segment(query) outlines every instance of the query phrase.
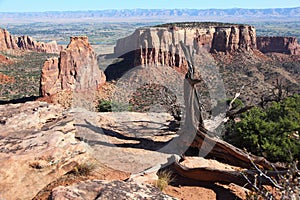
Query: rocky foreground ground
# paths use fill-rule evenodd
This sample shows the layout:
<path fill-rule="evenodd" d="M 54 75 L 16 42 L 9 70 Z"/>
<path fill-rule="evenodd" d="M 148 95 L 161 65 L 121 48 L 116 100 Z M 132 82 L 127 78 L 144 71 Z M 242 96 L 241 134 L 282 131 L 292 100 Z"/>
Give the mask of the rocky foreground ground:
<path fill-rule="evenodd" d="M 146 113 L 128 112 L 115 112 L 99 113 L 91 111 L 95 108 L 94 93 L 106 83 L 104 72 L 99 70 L 96 56 L 86 36 L 72 37 L 67 49 L 60 51 L 59 57 L 47 59 L 42 68 L 40 90 L 43 100 L 51 103 L 36 101 L 17 104 L 0 105 L 0 199 L 160 199 L 245 199 L 246 189 L 225 179 L 226 186 L 212 180 L 219 180 L 215 173 L 205 184 L 202 174 L 198 170 L 207 172 L 221 172 L 227 176 L 240 174 L 243 169 L 198 157 L 186 157 L 182 156 L 186 149 L 176 149 L 172 139 L 177 138 L 178 134 L 174 128 L 174 118 L 159 106 L 157 110 L 149 108 Z M 207 80 L 214 83 L 223 77 L 214 76 L 218 66 L 224 77 L 224 86 L 231 91 L 228 96 L 234 96 L 238 88 L 245 88 L 242 93 L 261 99 L 258 90 L 264 93 L 267 81 L 270 89 L 277 76 L 297 87 L 299 78 L 298 68 L 299 58 L 297 41 L 286 42 L 293 45 L 288 45 L 292 55 L 277 54 L 265 55 L 256 48 L 255 30 L 251 27 L 236 25 L 230 28 L 218 27 L 211 29 L 217 32 L 206 31 L 195 38 L 193 33 L 186 39 L 196 52 L 194 62 L 216 70 L 207 70 Z M 169 27 L 146 29 L 119 41 L 116 50 L 132 38 L 142 38 L 147 35 L 166 43 L 145 45 L 138 49 L 134 46 L 118 54 L 123 54 L 125 65 L 128 58 L 126 56 L 134 53 L 136 59 L 129 61 L 142 66 L 131 69 L 134 65 L 120 72 L 120 63 L 113 64 L 105 70 L 106 75 L 115 75 L 119 78 L 114 87 L 124 93 L 117 93 L 118 101 L 122 96 L 127 102 L 126 95 L 132 94 L 127 89 L 136 89 L 133 93 L 137 97 L 130 99 L 135 104 L 143 104 L 145 98 L 140 96 L 144 90 L 148 92 L 159 86 L 164 93 L 174 95 L 169 90 L 177 92 L 182 88 L 176 86 L 183 81 L 188 61 L 184 56 L 180 44 L 171 42 L 169 34 L 177 31 L 188 32 L 184 27 Z M 157 173 L 164 167 L 173 172 L 175 179 L 161 191 L 156 187 L 158 179 Z M 276 59 L 283 58 L 288 55 L 291 70 L 286 71 L 281 67 L 267 67 Z M 183 178 L 172 167 L 174 161 L 181 166 Z M 0 82 L 13 81 L 13 77 L 0 74 Z M 13 43 L 5 43 L 7 49 L 22 48 Z M 184 92 L 180 92 L 171 102 L 181 101 Z M 165 40 L 155 38 L 162 29 Z M 166 45 L 165 52 L 158 51 L 156 46 Z M 2 33 L 2 40 L 14 37 Z M 173 53 L 167 51 L 167 46 L 175 48 Z M 216 37 L 219 42 L 215 44 L 210 36 Z M 227 38 L 236 38 L 229 45 Z M 3 55 L 1 60 L 8 62 L 10 61 Z M 238 77 L 236 82 L 232 82 L 232 77 Z M 212 91 L 219 88 L 212 84 Z M 255 100 L 247 98 L 245 102 L 251 102 Z M 203 55 L 203 44 L 207 51 Z M 267 66 L 261 66 L 261 62 L 266 62 Z M 108 80 L 116 78 L 107 76 Z M 165 100 L 170 96 L 164 94 Z M 178 163 L 181 157 L 184 162 Z M 219 138 L 212 141 L 218 142 Z M 129 81 L 132 85 L 126 85 Z M 234 151 L 240 155 L 240 151 Z"/>
<path fill-rule="evenodd" d="M 65 110 L 60 106 L 37 101 L 20 104 L 0 105 L 0 134 L 0 160 L 1 164 L 0 183 L 0 198 L 5 199 L 47 199 L 50 194 L 51 199 L 144 199 L 174 199 L 158 190 L 153 184 L 157 178 L 156 173 L 164 164 L 168 163 L 172 155 L 158 151 L 170 140 L 177 134 L 170 130 L 169 126 L 173 119 L 168 113 L 132 113 L 128 112 L 112 113 L 100 113 L 92 112 L 79 108 Z M 203 166 L 207 165 L 214 168 L 233 170 L 232 166 L 226 166 L 203 159 L 192 158 L 185 161 L 187 167 Z M 187 191 L 192 188 L 182 181 L 182 187 L 178 187 L 178 183 L 166 189 L 166 192 L 178 197 L 184 195 L 181 190 Z M 90 174 L 79 174 L 83 166 L 92 166 Z M 205 188 L 194 185 L 198 190 L 205 191 Z M 210 195 L 214 196 L 214 189 L 210 188 Z M 242 191 L 239 187 L 235 186 L 235 191 Z M 192 181 L 187 181 L 192 185 Z"/>

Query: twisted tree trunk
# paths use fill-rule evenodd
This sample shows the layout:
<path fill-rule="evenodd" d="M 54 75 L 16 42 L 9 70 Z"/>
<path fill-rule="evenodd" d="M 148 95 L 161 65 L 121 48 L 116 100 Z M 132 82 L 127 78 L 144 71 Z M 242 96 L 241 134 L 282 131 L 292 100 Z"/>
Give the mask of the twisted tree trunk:
<path fill-rule="evenodd" d="M 207 156 L 228 164 L 248 169 L 254 168 L 254 165 L 264 169 L 274 169 L 275 166 L 278 169 L 284 169 L 283 166 L 269 162 L 265 158 L 252 155 L 214 136 L 213 132 L 209 131 L 205 128 L 201 113 L 200 99 L 196 90 L 195 85 L 201 81 L 199 77 L 197 78 L 194 77 L 195 68 L 193 59 L 188 48 L 182 43 L 181 45 L 188 62 L 188 72 L 186 75 L 184 91 L 185 105 L 186 113 L 184 125 L 181 131 L 181 138 L 187 138 L 187 134 L 196 133 L 191 144 L 187 143 L 186 145 L 193 147 L 198 148 L 200 156 Z M 257 170 L 247 170 L 242 173 L 240 172 L 231 172 L 206 168 L 196 168 L 192 169 L 185 167 L 176 160 L 174 167 L 178 174 L 182 176 L 202 181 L 233 183 L 243 186 L 248 182 L 253 180 L 257 174 L 262 174 Z M 266 177 L 260 176 L 261 184 L 273 185 L 275 184 Z M 268 174 L 277 175 L 286 172 L 268 172 Z"/>

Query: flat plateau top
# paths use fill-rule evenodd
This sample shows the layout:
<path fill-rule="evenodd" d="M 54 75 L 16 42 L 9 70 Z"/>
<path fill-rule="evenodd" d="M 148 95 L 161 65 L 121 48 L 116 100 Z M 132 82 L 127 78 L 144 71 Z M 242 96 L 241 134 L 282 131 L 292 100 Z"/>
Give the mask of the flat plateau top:
<path fill-rule="evenodd" d="M 245 24 L 237 24 L 231 23 L 213 22 L 176 22 L 172 23 L 167 23 L 154 26 L 155 27 L 173 27 L 190 28 L 198 28 L 196 27 L 202 28 L 214 26 L 214 27 L 219 26 L 217 27 L 222 27 L 239 26 L 245 26 Z"/>

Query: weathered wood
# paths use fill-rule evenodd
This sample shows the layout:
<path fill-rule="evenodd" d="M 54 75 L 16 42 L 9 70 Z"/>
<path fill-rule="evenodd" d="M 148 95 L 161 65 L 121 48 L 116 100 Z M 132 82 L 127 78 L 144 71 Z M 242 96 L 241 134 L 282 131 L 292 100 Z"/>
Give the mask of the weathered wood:
<path fill-rule="evenodd" d="M 252 162 L 257 165 L 265 169 L 269 169 L 270 170 L 275 168 L 278 170 L 285 169 L 285 166 L 281 164 L 273 163 L 270 162 L 263 157 L 252 155 L 216 137 L 211 137 L 207 135 L 204 128 L 198 130 L 197 134 L 192 144 L 190 145 L 193 147 L 202 148 L 203 150 L 203 145 L 208 146 L 208 147 L 212 146 L 210 151 L 208 152 L 207 156 L 211 157 L 228 164 L 245 168 L 252 168 L 253 166 Z"/>
<path fill-rule="evenodd" d="M 190 137 L 188 135 L 192 133 L 197 133 L 191 144 L 186 144 L 200 149 L 200 155 L 206 156 L 207 155 L 221 161 L 232 165 L 239 166 L 245 168 L 249 168 L 253 167 L 253 163 L 262 167 L 265 169 L 272 169 L 275 167 L 279 169 L 285 168 L 283 166 L 278 164 L 274 164 L 266 160 L 265 158 L 252 155 L 236 147 L 216 137 L 214 137 L 214 133 L 209 131 L 204 127 L 204 123 L 201 115 L 201 111 L 200 100 L 196 90 L 195 85 L 200 82 L 201 77 L 195 77 L 195 68 L 193 59 L 189 50 L 181 41 L 181 45 L 186 57 L 188 64 L 188 71 L 186 75 L 184 86 L 184 94 L 186 114 L 184 125 L 181 131 L 181 137 L 184 138 Z"/>
<path fill-rule="evenodd" d="M 211 182 L 217 182 L 227 184 L 233 183 L 247 188 L 252 189 L 252 185 L 248 181 L 252 183 L 257 182 L 258 185 L 268 185 L 272 186 L 277 187 L 276 183 L 272 180 L 266 177 L 261 175 L 258 171 L 254 170 L 248 170 L 234 171 L 222 170 L 205 167 L 193 168 L 189 168 L 180 164 L 177 160 L 173 166 L 175 170 L 180 176 L 184 177 L 198 181 Z M 287 172 L 285 171 L 279 172 L 269 171 L 265 173 L 270 177 L 277 178 L 279 174 L 283 174 Z"/>

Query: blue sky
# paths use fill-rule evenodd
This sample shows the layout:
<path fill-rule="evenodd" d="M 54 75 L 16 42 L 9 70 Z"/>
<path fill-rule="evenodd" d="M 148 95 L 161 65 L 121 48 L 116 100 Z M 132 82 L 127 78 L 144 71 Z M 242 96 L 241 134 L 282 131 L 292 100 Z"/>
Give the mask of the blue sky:
<path fill-rule="evenodd" d="M 146 8 L 192 8 L 197 9 L 220 8 L 279 8 L 296 7 L 300 7 L 300 0 L 0 0 L 0 12 L 28 12 L 51 11 L 61 11 L 92 10 L 115 9 L 123 9 Z"/>

